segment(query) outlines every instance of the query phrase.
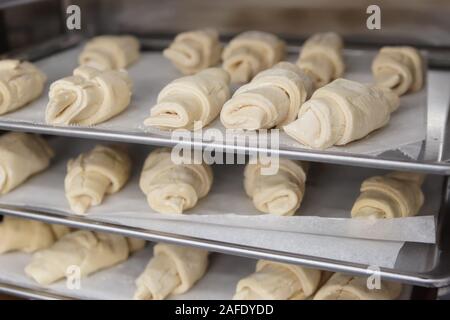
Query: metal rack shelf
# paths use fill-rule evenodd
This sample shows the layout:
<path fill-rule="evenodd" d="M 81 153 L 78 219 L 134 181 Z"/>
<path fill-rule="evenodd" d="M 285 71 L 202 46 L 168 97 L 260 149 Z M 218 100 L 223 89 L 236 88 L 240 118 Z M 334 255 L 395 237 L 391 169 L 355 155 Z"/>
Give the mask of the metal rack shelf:
<path fill-rule="evenodd" d="M 161 232 L 154 230 L 149 230 L 98 221 L 88 217 L 76 216 L 65 216 L 47 212 L 28 210 L 24 208 L 1 206 L 0 213 L 50 223 L 67 225 L 71 227 L 120 234 L 129 237 L 141 238 L 149 241 L 170 243 L 201 248 L 210 251 L 258 259 L 266 259 L 288 263 L 303 265 L 308 267 L 363 276 L 372 274 L 367 265 L 356 264 L 321 258 L 259 248 L 185 236 L 174 233 Z M 429 287 L 444 287 L 450 285 L 450 250 L 439 250 L 435 245 L 431 255 L 433 267 L 430 271 L 422 273 L 407 272 L 394 269 L 381 268 L 380 275 L 382 279 L 401 282 L 407 284 Z"/>
<path fill-rule="evenodd" d="M 159 134 L 151 131 L 147 132 L 141 128 L 136 127 L 125 130 L 123 120 L 131 114 L 122 114 L 103 124 L 89 127 L 73 126 L 54 126 L 45 124 L 42 120 L 46 102 L 45 97 L 39 103 L 34 102 L 28 107 L 7 115 L 0 117 L 0 129 L 16 131 L 23 131 L 62 136 L 125 142 L 130 143 L 165 146 L 183 145 L 198 148 L 209 148 L 223 151 L 229 153 L 251 153 L 260 152 L 267 153 L 274 152 L 283 157 L 302 160 L 358 166 L 398 170 L 421 171 L 427 173 L 443 175 L 450 175 L 450 151 L 448 147 L 449 131 L 448 117 L 450 92 L 444 89 L 446 80 L 450 79 L 450 73 L 442 71 L 431 71 L 433 76 L 433 82 L 429 84 L 426 133 L 426 138 L 421 147 L 418 160 L 413 160 L 387 152 L 375 156 L 373 155 L 333 150 L 318 151 L 282 145 L 279 149 L 273 150 L 268 147 L 241 146 L 223 141 L 217 142 L 190 140 L 190 141 L 174 139 L 169 135 Z M 48 57 L 53 53 L 71 48 L 79 42 L 80 38 L 72 36 L 67 38 L 41 45 L 37 48 L 31 48 L 26 51 L 13 53 L 11 56 L 34 60 Z M 69 59 L 61 60 L 68 70 L 57 70 L 58 78 L 68 74 L 76 65 L 77 51 L 72 51 Z M 145 48 L 154 51 L 160 51 L 168 41 L 163 39 L 142 39 Z M 138 105 L 140 111 L 133 111 L 133 117 L 139 112 L 138 119 L 142 119 L 146 116 L 150 106 Z M 300 46 L 289 46 L 290 52 L 298 52 Z M 47 67 L 51 66 L 52 58 L 46 62 Z M 25 115 L 25 110 L 30 110 Z M 349 49 L 349 53 L 355 52 Z M 157 93 L 157 89 L 151 96 Z"/>

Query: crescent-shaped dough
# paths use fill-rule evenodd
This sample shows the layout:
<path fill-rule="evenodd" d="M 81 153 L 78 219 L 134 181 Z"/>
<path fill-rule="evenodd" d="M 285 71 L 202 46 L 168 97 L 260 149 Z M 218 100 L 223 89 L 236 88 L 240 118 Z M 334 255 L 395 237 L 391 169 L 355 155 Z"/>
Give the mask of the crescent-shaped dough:
<path fill-rule="evenodd" d="M 37 135 L 18 132 L 12 132 L 1 135 L 0 139 L 0 194 L 6 194 L 21 184 L 33 175 L 46 169 L 49 165 L 51 159 L 54 155 L 53 151 L 44 139 Z"/>
<path fill-rule="evenodd" d="M 347 275 L 340 273 L 335 273 L 326 283 L 325 285 L 321 287 L 314 297 L 314 300 L 391 300 L 395 299 L 400 295 L 402 288 L 401 283 L 389 282 L 381 282 L 381 289 L 369 289 L 367 285 L 367 279 L 363 277 L 358 277 Z"/>
<path fill-rule="evenodd" d="M 270 175 L 263 175 L 261 169 L 265 166 L 269 166 L 269 159 L 266 161 L 259 161 L 255 164 L 251 163 L 247 164 L 244 173 L 244 187 L 248 196 L 253 199 L 254 206 L 262 212 L 286 216 L 293 215 L 300 206 L 305 192 L 306 172 L 307 164 L 296 161 L 280 158 L 278 161 L 278 170 L 276 174 Z"/>
<path fill-rule="evenodd" d="M 303 144 L 316 149 L 324 149 L 336 145 L 343 145 L 355 140 L 361 139 L 373 131 L 385 125 L 389 122 L 391 112 L 395 111 L 399 105 L 399 98 L 393 91 L 376 86 L 372 86 L 345 79 L 338 79 L 315 91 L 311 98 L 301 106 L 297 120 L 285 126 L 284 129 L 287 134 Z"/>
<path fill-rule="evenodd" d="M 20 108 L 39 97 L 42 94 L 46 80 L 46 75 L 30 62 L 22 62 L 18 60 L 0 60 L 0 115 L 7 113 Z"/>
<path fill-rule="evenodd" d="M 217 117 L 223 105 L 230 97 L 230 91 L 229 87 L 230 77 L 225 71 L 219 68 L 211 68 L 202 71 L 192 76 L 188 76 L 177 79 L 168 84 L 158 95 L 157 104 L 151 108 L 149 117 L 143 123 L 148 126 L 156 126 L 162 129 L 198 129 L 207 125 Z"/>
<path fill-rule="evenodd" d="M 196 282 L 204 276 L 208 266 L 208 252 L 200 249 L 184 247 L 168 244 L 161 243 L 154 246 L 154 255 L 141 275 L 136 280 L 136 284 L 137 288 L 135 292 L 134 299 L 141 300 L 162 300 L 171 295 L 178 295 L 186 292 L 193 287 Z"/>
<path fill-rule="evenodd" d="M 372 63 L 372 71 L 377 85 L 389 88 L 395 92 L 400 96 L 408 92 L 414 92 L 420 90 L 423 84 L 423 68 L 424 70 L 423 60 L 418 50 L 412 47 L 404 46 L 406 47 L 382 47 Z"/>
<path fill-rule="evenodd" d="M 353 218 L 392 218 L 413 216 L 417 214 L 424 202 L 424 197 L 421 186 L 425 178 L 425 174 L 404 172 L 393 172 L 384 176 L 375 176 L 367 179 L 363 182 L 360 190 L 361 194 L 357 199 L 352 209 L 351 214 Z"/>
<path fill-rule="evenodd" d="M 89 66 L 101 70 L 115 70 L 125 68 L 139 59 L 140 55 L 140 45 L 138 39 L 132 36 L 127 35 L 125 36 L 120 36 L 104 35 L 102 36 L 95 37 L 88 41 L 79 57 L 79 64 Z"/>
<path fill-rule="evenodd" d="M 26 274 L 40 284 L 47 285 L 57 281 L 65 277 L 69 267 L 76 266 L 79 268 L 81 276 L 87 276 L 90 274 L 117 264 L 126 260 L 130 254 L 130 250 L 127 239 L 123 236 L 111 234 L 94 232 L 86 230 L 79 230 L 66 235 L 56 242 L 50 248 L 38 251 L 34 254 L 30 263 L 26 266 L 25 271 Z"/>
<path fill-rule="evenodd" d="M 21 251 L 29 253 L 46 248 L 50 246 L 61 237 L 70 232 L 70 228 L 60 225 L 54 225 L 48 224 L 38 221 L 25 219 L 9 216 L 4 216 L 3 220 L 0 224 L 0 254 L 12 251 Z"/>
<path fill-rule="evenodd" d="M 247 277 L 240 280 L 237 285 L 236 292 L 233 298 L 235 300 L 303 300 L 313 295 L 319 286 L 321 279 L 321 271 L 307 268 L 297 265 L 288 264 L 265 260 L 259 260 L 256 266 L 256 272 Z"/>
<path fill-rule="evenodd" d="M 73 75 L 59 80 L 51 84 L 49 94 L 49 102 L 46 109 L 46 122 L 53 124 L 63 124 L 94 125 L 105 121 L 120 113 L 127 108 L 131 100 L 132 90 L 132 83 L 125 70 L 115 71 L 113 70 L 103 71 L 87 66 L 80 66 L 74 70 Z"/>
<path fill-rule="evenodd" d="M 285 43 L 275 35 L 269 33 L 257 31 L 246 31 L 234 37 L 225 48 L 222 54 L 223 67 L 231 76 L 232 83 L 246 83 L 252 79 L 255 75 L 261 71 L 271 67 L 284 58 L 285 54 Z"/>
<path fill-rule="evenodd" d="M 124 148 L 117 146 L 109 146 L 97 145 L 90 151 L 86 153 L 80 154 L 77 158 L 69 160 L 67 167 L 67 173 L 64 181 L 66 197 L 72 210 L 78 214 L 83 214 L 91 206 L 95 206 L 101 204 L 106 194 L 116 193 L 124 186 L 130 175 L 131 167 L 131 160 Z"/>
<path fill-rule="evenodd" d="M 221 58 L 222 47 L 219 41 L 219 37 L 218 32 L 214 29 L 204 29 L 185 32 L 178 34 L 168 48 L 163 51 L 163 55 L 171 61 L 175 67 L 183 73 L 183 74 L 190 75 L 207 68 L 217 65 Z"/>
<path fill-rule="evenodd" d="M 198 200 L 204 197 L 208 194 L 213 182 L 213 174 L 211 169 L 206 163 L 196 164 L 190 159 L 182 158 L 180 164 L 175 164 L 172 160 L 170 148 L 159 148 L 150 153 L 145 162 L 142 171 L 140 179 L 140 188 L 147 197 L 148 204 L 154 210 L 161 213 L 173 213 L 180 214 L 196 205 Z"/>
<path fill-rule="evenodd" d="M 271 68 L 261 72 L 256 75 L 251 82 L 239 88 L 230 100 L 226 102 L 221 111 L 221 121 L 226 128 L 254 130 L 271 128 L 276 126 L 280 127 L 293 121 L 297 116 L 300 106 L 311 96 L 313 85 L 309 77 L 304 74 L 296 65 L 288 62 L 280 62 Z"/>
<path fill-rule="evenodd" d="M 307 39 L 303 46 L 298 59 L 297 64 L 304 72 L 312 78 L 316 88 L 319 88 L 329 83 L 329 82 L 342 76 L 344 71 L 345 67 L 342 55 L 343 42 L 341 38 L 338 34 L 331 32 L 316 34 Z"/>

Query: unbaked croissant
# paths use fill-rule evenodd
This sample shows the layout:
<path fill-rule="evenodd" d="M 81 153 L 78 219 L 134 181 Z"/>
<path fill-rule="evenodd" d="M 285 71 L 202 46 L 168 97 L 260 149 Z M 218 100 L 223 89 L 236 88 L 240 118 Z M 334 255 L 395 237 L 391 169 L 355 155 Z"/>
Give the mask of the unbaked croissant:
<path fill-rule="evenodd" d="M 401 283 L 389 282 L 381 282 L 381 288 L 377 289 L 369 289 L 367 283 L 367 279 L 363 277 L 358 277 L 339 273 L 335 273 L 318 291 L 314 297 L 314 300 L 391 300 L 395 299 L 400 295 L 402 288 Z"/>
<path fill-rule="evenodd" d="M 412 47 L 382 47 L 372 63 L 372 72 L 375 78 L 376 84 L 390 89 L 397 93 L 399 96 L 409 91 L 414 92 L 420 90 L 423 84 L 423 62 L 420 54 L 418 50 Z"/>
<path fill-rule="evenodd" d="M 352 209 L 351 214 L 353 218 L 369 217 L 376 218 L 392 218 L 413 216 L 417 214 L 424 202 L 424 197 L 421 186 L 425 178 L 425 174 L 404 172 L 393 172 L 383 176 L 375 176 L 367 179 L 363 182 L 360 190 L 361 194 L 357 199 Z"/>
<path fill-rule="evenodd" d="M 193 74 L 206 68 L 214 66 L 219 63 L 221 57 L 222 47 L 219 41 L 219 36 L 217 31 L 213 29 L 204 29 L 200 30 L 197 30 L 185 32 L 178 34 L 168 48 L 163 51 L 163 55 L 171 61 L 178 70 L 187 75 Z"/>
<path fill-rule="evenodd" d="M 245 83 L 251 80 L 259 72 L 272 66 L 283 59 L 285 55 L 285 43 L 275 35 L 269 33 L 257 31 L 246 31 L 234 37 L 225 48 L 222 54 L 223 67 L 231 76 L 232 83 Z"/>
<path fill-rule="evenodd" d="M 125 184 L 129 177 L 131 169 L 131 161 L 126 151 L 122 148 L 118 146 L 109 146 L 97 145 L 91 151 L 81 154 L 75 159 L 68 160 L 67 169 L 67 173 L 64 181 L 66 197 L 72 210 L 78 214 L 83 214 L 91 206 L 95 206 L 101 204 L 106 194 L 110 194 L 118 192 Z"/>
<path fill-rule="evenodd" d="M 44 89 L 44 85 L 46 81 L 46 75 L 30 62 L 22 62 L 18 60 L 0 60 L 0 115 L 20 108 L 39 97 Z"/>
<path fill-rule="evenodd" d="M 175 213 L 180 214 L 196 205 L 198 200 L 204 197 L 208 194 L 213 182 L 213 176 L 211 168 L 205 163 L 197 164 L 193 163 L 192 159 L 188 159 L 184 156 L 179 160 L 184 161 L 179 164 L 175 164 L 172 159 L 171 149 L 167 148 L 159 148 L 150 153 L 145 162 L 142 171 L 140 179 L 140 188 L 147 197 L 148 204 L 154 210 L 161 213 Z"/>
<path fill-rule="evenodd" d="M 296 65 L 288 62 L 281 62 L 269 69 L 261 72 L 256 75 L 251 82 L 241 87 L 236 91 L 231 99 L 225 103 L 221 112 L 221 121 L 226 128 L 254 130 L 261 129 L 266 129 L 290 123 L 296 118 L 300 107 L 311 95 L 313 86 L 310 78 L 303 73 Z"/>
<path fill-rule="evenodd" d="M 126 71 L 122 70 L 118 71 L 111 70 L 103 71 L 87 66 L 80 66 L 74 70 L 73 75 L 59 80 L 51 84 L 49 94 L 49 102 L 46 109 L 46 119 L 47 123 L 56 124 L 63 124 L 94 125 L 105 121 L 120 113 L 127 108 L 131 100 L 132 88 L 132 83 Z"/>
<path fill-rule="evenodd" d="M 51 159 L 54 155 L 53 151 L 44 139 L 37 135 L 18 132 L 12 132 L 1 135 L 0 139 L 0 194 L 6 194 L 21 184 L 33 175 L 46 169 L 49 165 Z"/>
<path fill-rule="evenodd" d="M 296 140 L 315 149 L 324 149 L 336 145 L 343 145 L 366 136 L 371 132 L 385 125 L 389 122 L 391 112 L 395 111 L 399 105 L 399 98 L 393 91 L 376 86 L 372 86 L 345 79 L 338 79 L 315 91 L 311 98 L 301 106 L 297 120 L 283 127 L 285 132 Z"/>
<path fill-rule="evenodd" d="M 84 230 L 80 230 L 68 234 L 61 238 L 49 248 L 34 253 L 31 262 L 26 266 L 25 271 L 26 274 L 40 284 L 47 285 L 60 280 L 65 277 L 69 267 L 74 266 L 78 267 L 81 276 L 87 276 L 102 269 L 110 267 L 126 260 L 131 252 L 126 238 L 120 235 L 95 232 Z"/>
<path fill-rule="evenodd" d="M 225 101 L 229 99 L 230 95 L 229 83 L 230 81 L 229 75 L 223 70 L 219 68 L 212 68 L 201 71 L 193 76 L 188 76 L 177 79 L 168 84 L 158 95 L 157 104 L 151 108 L 149 117 L 144 121 L 144 125 L 161 127 L 163 129 L 198 129 L 207 125 L 217 117 Z"/>
<path fill-rule="evenodd" d="M 24 219 L 11 216 L 4 216 L 3 220 L 0 224 L 0 254 L 12 251 L 34 252 L 38 250 L 46 248 L 50 246 L 61 237 L 70 232 L 70 228 L 60 225 L 53 225 L 44 223 L 39 221 Z"/>
<path fill-rule="evenodd" d="M 316 88 L 320 88 L 335 79 L 341 77 L 344 71 L 345 67 L 342 55 L 343 42 L 341 38 L 338 34 L 331 32 L 316 34 L 306 40 L 301 50 L 297 64 L 304 72 L 312 78 Z"/>
<path fill-rule="evenodd" d="M 277 173 L 273 174 L 263 175 L 262 168 L 269 165 L 268 159 L 265 161 L 258 160 L 258 163 L 248 163 L 244 172 L 244 187 L 247 194 L 253 201 L 254 206 L 262 212 L 280 215 L 293 215 L 300 206 L 305 192 L 306 172 L 306 164 L 297 161 L 279 158 L 277 163 L 278 167 Z"/>
<path fill-rule="evenodd" d="M 94 38 L 88 41 L 79 57 L 79 64 L 96 68 L 100 70 L 115 70 L 125 68 L 139 59 L 140 53 L 140 45 L 138 39 L 132 36 L 127 35 L 125 36 L 102 35 Z"/>
<path fill-rule="evenodd" d="M 142 274 L 136 280 L 136 284 L 137 288 L 135 292 L 134 299 L 143 300 L 161 300 L 171 295 L 178 295 L 186 292 L 193 287 L 196 282 L 204 276 L 208 266 L 208 252 L 200 249 L 184 247 L 168 244 L 161 243 L 154 246 L 154 255 L 149 262 Z"/>
<path fill-rule="evenodd" d="M 321 279 L 321 271 L 307 268 L 297 265 L 288 264 L 265 260 L 258 260 L 256 267 L 256 272 L 247 277 L 240 280 L 237 285 L 236 292 L 233 298 L 235 300 L 302 300 L 306 299 L 314 294 L 319 286 Z"/>

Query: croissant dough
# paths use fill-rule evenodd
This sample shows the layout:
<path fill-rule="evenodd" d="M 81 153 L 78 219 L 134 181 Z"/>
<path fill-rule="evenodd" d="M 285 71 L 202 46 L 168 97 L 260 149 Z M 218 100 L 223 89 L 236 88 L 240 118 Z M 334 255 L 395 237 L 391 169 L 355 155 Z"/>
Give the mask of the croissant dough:
<path fill-rule="evenodd" d="M 418 50 L 412 47 L 403 46 L 405 47 L 382 47 L 372 63 L 372 72 L 378 85 L 386 87 L 392 90 L 400 96 L 409 91 L 414 92 L 420 90 L 423 84 L 423 71 L 424 67 L 422 58 Z"/>
<path fill-rule="evenodd" d="M 79 57 L 79 64 L 89 66 L 101 70 L 115 70 L 125 68 L 139 59 L 140 53 L 140 45 L 138 39 L 132 36 L 127 35 L 125 36 L 102 35 L 94 38 L 88 41 Z"/>
<path fill-rule="evenodd" d="M 360 195 L 353 206 L 351 213 L 352 217 L 377 218 L 390 218 L 416 216 L 424 202 L 424 196 L 421 190 L 421 186 L 426 176 L 420 173 L 398 172 L 393 172 L 384 176 L 376 176 L 368 178 L 362 183 Z"/>
<path fill-rule="evenodd" d="M 256 164 L 251 163 L 247 164 L 244 173 L 244 187 L 248 196 L 253 199 L 254 206 L 262 212 L 280 215 L 293 215 L 300 206 L 305 192 L 306 172 L 307 164 L 296 161 L 278 158 L 278 173 L 271 175 L 264 175 L 260 172 L 264 165 L 269 165 L 269 159 L 262 161 L 259 160 Z"/>
<path fill-rule="evenodd" d="M 238 282 L 236 292 L 233 299 L 238 300 L 303 300 L 311 296 L 317 289 L 321 280 L 321 271 L 302 267 L 298 265 L 294 265 L 265 260 L 259 260 L 256 266 L 256 272 Z"/>
<path fill-rule="evenodd" d="M 188 76 L 177 79 L 168 84 L 159 94 L 157 99 L 157 103 L 150 111 L 150 116 L 144 121 L 144 125 L 161 127 L 163 129 L 178 129 L 182 128 L 187 129 L 198 129 L 207 125 L 217 117 L 223 105 L 230 97 L 230 91 L 229 86 L 230 78 L 226 71 L 219 68 L 211 68 L 202 71 L 192 76 Z"/>
<path fill-rule="evenodd" d="M 18 132 L 10 132 L 0 136 L 0 194 L 6 194 L 21 184 L 33 175 L 46 169 L 49 165 L 51 159 L 54 155 L 53 151 L 44 139 L 37 135 Z"/>
<path fill-rule="evenodd" d="M 367 279 L 362 277 L 356 277 L 339 273 L 335 273 L 326 283 L 325 285 L 321 287 L 314 297 L 314 300 L 391 300 L 395 299 L 400 295 L 402 288 L 401 284 L 392 282 L 381 282 L 381 289 L 369 289 L 367 286 Z"/>
<path fill-rule="evenodd" d="M 117 146 L 109 146 L 97 145 L 90 151 L 86 153 L 80 154 L 77 158 L 69 160 L 67 167 L 67 173 L 64 181 L 66 197 L 72 210 L 78 214 L 83 214 L 91 206 L 95 206 L 101 204 L 106 194 L 110 194 L 118 192 L 125 184 L 130 176 L 131 166 L 131 160 L 124 148 Z"/>
<path fill-rule="evenodd" d="M 309 77 L 304 74 L 296 65 L 288 62 L 280 62 L 273 67 L 257 74 L 250 83 L 241 87 L 234 93 L 233 98 L 226 102 L 221 112 L 221 121 L 226 128 L 254 130 L 261 129 L 266 129 L 287 124 L 295 120 L 300 107 L 312 93 L 313 85 Z"/>
<path fill-rule="evenodd" d="M 246 31 L 234 37 L 225 48 L 222 54 L 223 67 L 231 76 L 232 83 L 245 83 L 251 80 L 259 72 L 272 66 L 283 59 L 285 55 L 285 43 L 275 35 L 269 33 L 257 31 Z"/>
<path fill-rule="evenodd" d="M 219 41 L 219 36 L 217 31 L 213 29 L 204 29 L 200 30 L 197 30 L 185 32 L 178 34 L 168 48 L 163 51 L 163 55 L 171 61 L 178 70 L 187 75 L 194 74 L 202 70 L 215 65 L 218 64 L 221 58 L 222 47 Z"/>
<path fill-rule="evenodd" d="M 42 94 L 46 80 L 46 75 L 30 62 L 22 62 L 18 60 L 0 60 L 0 115 L 20 108 L 39 97 Z"/>
<path fill-rule="evenodd" d="M 338 34 L 331 32 L 316 34 L 307 39 L 303 46 L 298 59 L 297 64 L 304 72 L 312 78 L 316 88 L 319 88 L 327 84 L 334 79 L 341 77 L 344 71 L 345 67 L 342 55 L 343 42 L 341 38 Z"/>
<path fill-rule="evenodd" d="M 315 91 L 311 98 L 301 106 L 297 120 L 283 127 L 285 132 L 299 142 L 316 149 L 324 149 L 336 145 L 343 145 L 355 140 L 362 138 L 371 132 L 385 125 L 389 122 L 391 112 L 395 111 L 399 105 L 399 97 L 390 90 L 375 86 L 366 85 L 346 79 L 338 79 Z"/>
<path fill-rule="evenodd" d="M 161 243 L 154 246 L 154 254 L 143 273 L 136 279 L 136 284 L 137 288 L 135 292 L 134 298 L 141 300 L 160 300 L 164 299 L 170 295 L 178 295 L 186 292 L 200 279 L 204 276 L 208 266 L 208 252 L 200 249 L 184 247 L 168 244 Z"/>
<path fill-rule="evenodd" d="M 33 255 L 32 260 L 25 268 L 25 273 L 30 277 L 40 284 L 47 285 L 57 281 L 65 277 L 67 271 L 70 266 L 76 266 L 80 268 L 81 276 L 86 276 L 97 271 L 110 267 L 126 260 L 130 254 L 130 250 L 127 239 L 123 236 L 111 234 L 94 232 L 86 230 L 80 230 L 67 234 L 49 248 L 37 252 Z"/>
<path fill-rule="evenodd" d="M 127 108 L 131 100 L 132 88 L 132 83 L 126 71 L 122 70 L 118 71 L 111 70 L 103 71 L 87 66 L 80 66 L 74 70 L 73 76 L 63 78 L 51 84 L 49 94 L 49 102 L 46 109 L 46 122 L 53 124 L 63 124 L 94 125 L 105 121 L 120 113 Z"/>
<path fill-rule="evenodd" d="M 0 224 L 0 254 L 1 254 L 11 251 L 21 251 L 29 253 L 48 247 L 60 238 L 71 231 L 69 228 L 61 225 L 51 225 L 39 221 L 23 219 L 10 216 L 4 216 L 3 220 Z"/>
<path fill-rule="evenodd" d="M 182 155 L 182 163 L 176 164 L 172 161 L 170 148 L 159 148 L 150 153 L 145 162 L 140 179 L 140 188 L 147 197 L 148 204 L 154 210 L 161 213 L 175 213 L 180 214 L 196 205 L 198 199 L 205 197 L 208 194 L 213 182 L 213 176 L 211 168 L 205 163 L 197 164 L 193 163 L 192 159 L 188 159 Z"/>

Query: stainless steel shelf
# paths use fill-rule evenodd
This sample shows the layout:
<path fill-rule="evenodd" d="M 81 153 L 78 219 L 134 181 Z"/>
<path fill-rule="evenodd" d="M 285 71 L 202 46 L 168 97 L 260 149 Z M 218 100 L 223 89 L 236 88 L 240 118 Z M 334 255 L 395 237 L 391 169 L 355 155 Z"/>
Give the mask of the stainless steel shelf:
<path fill-rule="evenodd" d="M 71 227 L 119 234 L 130 237 L 141 238 L 150 241 L 171 243 L 201 248 L 210 251 L 258 259 L 267 259 L 287 263 L 303 265 L 308 267 L 363 276 L 372 274 L 367 265 L 355 264 L 303 255 L 292 254 L 287 252 L 269 250 L 253 247 L 178 235 L 174 233 L 161 232 L 96 221 L 88 217 L 76 216 L 65 216 L 57 214 L 14 207 L 0 206 L 0 213 L 30 219 L 38 220 L 50 223 L 66 225 Z M 430 271 L 421 273 L 407 272 L 399 270 L 382 268 L 379 275 L 385 280 L 396 281 L 408 284 L 429 287 L 442 287 L 450 285 L 450 250 L 442 251 L 436 247 L 433 251 L 433 267 Z"/>

